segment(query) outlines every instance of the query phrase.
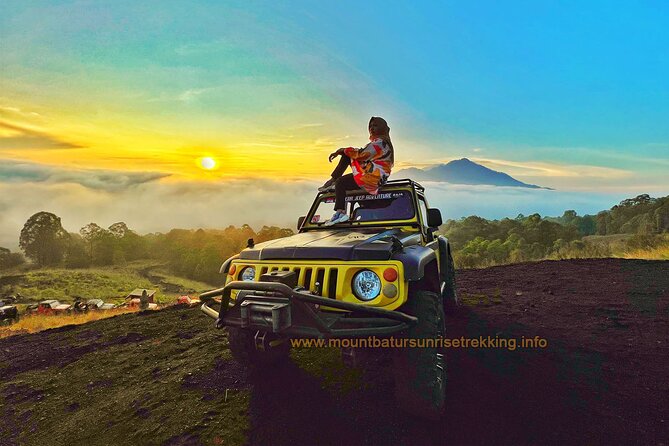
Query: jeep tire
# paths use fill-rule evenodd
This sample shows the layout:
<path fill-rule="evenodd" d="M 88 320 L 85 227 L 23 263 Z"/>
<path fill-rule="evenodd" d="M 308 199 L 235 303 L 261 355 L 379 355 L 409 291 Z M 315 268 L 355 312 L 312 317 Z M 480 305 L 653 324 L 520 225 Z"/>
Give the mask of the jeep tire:
<path fill-rule="evenodd" d="M 440 418 L 443 412 L 445 403 L 446 363 L 442 350 L 436 347 L 412 347 L 401 348 L 395 355 L 394 367 L 395 381 L 395 395 L 400 407 L 413 415 L 434 420 Z M 434 339 L 443 337 L 445 333 L 443 302 L 441 296 L 434 292 L 421 290 L 410 293 L 408 302 L 402 307 L 402 311 L 417 317 L 419 321 L 405 333 L 409 340 Z"/>
<path fill-rule="evenodd" d="M 288 361 L 290 348 L 290 343 L 287 339 L 269 350 L 263 351 L 256 348 L 256 343 L 255 339 L 256 331 L 227 326 L 226 329 L 228 333 L 228 339 L 230 350 L 235 360 L 248 367 L 263 366 Z"/>

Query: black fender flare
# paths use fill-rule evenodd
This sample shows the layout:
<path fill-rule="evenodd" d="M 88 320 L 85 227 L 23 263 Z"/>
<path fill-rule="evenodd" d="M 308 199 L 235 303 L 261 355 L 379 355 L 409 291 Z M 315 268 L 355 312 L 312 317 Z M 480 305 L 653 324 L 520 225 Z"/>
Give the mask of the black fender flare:
<path fill-rule="evenodd" d="M 448 270 L 447 264 L 450 253 L 450 245 L 447 238 L 445 236 L 439 235 L 437 238 L 439 245 L 439 253 L 440 257 L 439 261 L 440 265 L 440 278 L 443 283 L 447 279 L 446 275 Z"/>
<path fill-rule="evenodd" d="M 434 250 L 421 245 L 412 245 L 405 248 L 398 252 L 394 253 L 391 259 L 399 261 L 403 263 L 405 280 L 416 281 L 422 279 L 424 275 L 425 267 L 432 261 L 436 261 L 436 254 Z"/>
<path fill-rule="evenodd" d="M 239 254 L 237 254 L 230 257 L 226 260 L 224 262 L 221 266 L 219 270 L 220 275 L 221 274 L 227 274 L 229 270 L 231 264 L 233 260 L 239 258 Z"/>

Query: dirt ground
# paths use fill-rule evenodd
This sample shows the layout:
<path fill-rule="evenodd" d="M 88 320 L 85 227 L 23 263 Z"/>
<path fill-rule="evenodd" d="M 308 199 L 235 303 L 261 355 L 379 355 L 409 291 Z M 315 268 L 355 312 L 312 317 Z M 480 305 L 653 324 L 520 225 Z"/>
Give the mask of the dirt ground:
<path fill-rule="evenodd" d="M 457 314 L 447 319 L 447 338 L 545 338 L 547 348 L 448 348 L 448 412 L 441 422 L 430 422 L 406 416 L 393 402 L 392 377 L 383 369 L 365 375 L 344 369 L 336 351 L 309 349 L 296 350 L 289 365 L 253 373 L 231 360 L 223 332 L 213 329 L 211 321 L 195 309 L 175 308 L 144 316 L 132 314 L 86 324 L 0 340 L 0 444 L 287 444 L 369 445 L 382 444 L 425 445 L 466 444 L 669 444 L 669 261 L 602 259 L 540 262 L 457 272 L 458 290 L 463 304 Z"/>

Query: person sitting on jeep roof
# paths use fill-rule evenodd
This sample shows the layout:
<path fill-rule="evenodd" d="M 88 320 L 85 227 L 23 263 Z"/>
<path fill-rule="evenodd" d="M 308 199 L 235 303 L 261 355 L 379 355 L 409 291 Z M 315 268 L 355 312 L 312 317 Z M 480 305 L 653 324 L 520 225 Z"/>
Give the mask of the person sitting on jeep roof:
<path fill-rule="evenodd" d="M 339 155 L 340 159 L 329 180 L 318 190 L 322 192 L 335 188 L 335 214 L 323 225 L 328 226 L 350 220 L 345 208 L 346 191 L 363 188 L 370 194 L 378 194 L 378 188 L 386 182 L 394 163 L 394 149 L 389 135 L 390 129 L 385 120 L 380 117 L 372 117 L 369 122 L 370 143 L 363 148 L 340 148 L 329 156 L 330 162 Z M 348 165 L 351 166 L 352 173 L 343 175 Z"/>

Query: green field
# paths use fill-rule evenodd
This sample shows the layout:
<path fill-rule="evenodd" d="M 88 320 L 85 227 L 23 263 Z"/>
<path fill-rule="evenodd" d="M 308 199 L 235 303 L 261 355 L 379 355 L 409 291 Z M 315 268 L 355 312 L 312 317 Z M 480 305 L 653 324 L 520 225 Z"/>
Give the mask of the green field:
<path fill-rule="evenodd" d="M 49 299 L 56 299 L 70 303 L 77 296 L 84 299 L 99 298 L 109 302 L 120 303 L 132 291 L 137 288 L 144 288 L 157 290 L 155 298 L 157 303 L 168 303 L 174 301 L 177 296 L 183 294 L 197 294 L 212 287 L 203 283 L 170 275 L 159 265 L 141 262 L 119 267 L 92 268 L 86 269 L 42 269 L 6 272 L 0 278 L 0 295 L 18 294 L 22 296 L 20 303 L 34 302 Z"/>

